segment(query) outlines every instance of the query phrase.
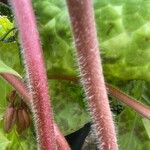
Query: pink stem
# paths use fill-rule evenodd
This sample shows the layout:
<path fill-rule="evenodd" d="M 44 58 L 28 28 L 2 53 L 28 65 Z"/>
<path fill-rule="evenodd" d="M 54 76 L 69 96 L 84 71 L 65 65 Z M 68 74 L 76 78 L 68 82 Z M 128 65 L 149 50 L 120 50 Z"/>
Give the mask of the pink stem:
<path fill-rule="evenodd" d="M 115 97 L 121 102 L 122 102 L 131 108 L 135 110 L 135 111 L 148 119 L 150 119 L 150 107 L 143 104 L 144 103 L 139 102 L 130 96 L 126 94 L 122 91 L 111 85 L 107 83 L 105 83 L 107 88 L 108 94 Z M 0 75 L 15 88 L 18 92 L 23 98 L 24 102 L 30 107 L 31 103 L 31 97 L 27 91 L 25 84 L 17 77 L 11 74 L 5 73 L 1 73 Z M 56 76 L 52 76 L 48 78 L 51 80 L 64 80 L 78 82 L 79 78 L 75 77 L 72 77 L 64 76 L 57 78 Z"/>
<path fill-rule="evenodd" d="M 35 18 L 34 13 L 32 7 L 31 0 L 11 0 L 11 2 L 20 33 L 20 38 L 22 46 L 23 51 L 23 55 L 25 60 L 26 69 L 28 74 L 30 91 L 31 92 L 33 97 L 32 102 L 32 110 L 34 114 L 35 119 L 35 123 L 38 141 L 39 146 L 41 150 L 55 150 L 56 148 L 56 141 L 54 133 L 53 121 L 53 117 L 52 110 L 50 102 L 50 98 L 48 94 L 48 89 L 46 71 L 45 69 L 43 55 L 41 46 Z"/>
<path fill-rule="evenodd" d="M 85 89 L 88 100 L 90 110 L 93 120 L 98 138 L 98 141 L 102 150 L 118 150 L 116 135 L 115 131 L 115 127 L 113 123 L 112 115 L 110 110 L 108 98 L 106 88 L 102 71 L 101 59 L 100 58 L 97 38 L 95 24 L 94 15 L 92 5 L 92 1 L 90 0 L 67 0 L 70 17 L 71 20 L 73 33 L 77 51 L 77 56 L 80 68 L 82 79 L 83 84 Z"/>
<path fill-rule="evenodd" d="M 30 96 L 28 91 L 27 93 L 28 88 L 27 90 L 26 86 L 19 77 L 17 77 L 14 75 L 6 73 L 0 73 L 0 74 L 6 81 L 10 83 L 13 87 L 14 88 L 17 90 L 18 94 L 20 94 L 21 97 L 23 97 L 23 99 L 28 106 L 31 107 L 31 101 L 32 97 L 31 99 L 31 93 Z"/>
<path fill-rule="evenodd" d="M 68 144 L 63 135 L 59 129 L 56 123 L 54 123 L 54 130 L 56 138 L 57 143 L 58 145 L 58 149 L 61 150 L 71 150 Z"/>
<path fill-rule="evenodd" d="M 9 83 L 13 86 L 13 89 L 14 87 L 21 96 L 22 96 L 25 103 L 28 104 L 29 107 L 31 107 L 31 105 L 32 95 L 29 95 L 29 91 L 28 93 L 26 86 L 22 81 L 21 79 L 11 74 L 5 73 L 1 73 L 0 75 Z M 56 123 L 54 123 L 54 130 L 57 144 L 60 150 L 70 150 L 70 148 L 63 135 L 60 131 Z"/>
<path fill-rule="evenodd" d="M 150 119 L 150 108 L 149 106 L 145 106 L 145 105 L 141 103 L 129 96 L 124 93 L 118 89 L 109 84 L 106 83 L 106 85 L 108 89 L 108 93 L 109 93 L 113 96 L 120 100 L 122 102 L 129 106 L 139 113 L 143 116 L 149 119 Z"/>
<path fill-rule="evenodd" d="M 137 112 L 141 114 L 142 116 L 148 118 L 146 119 L 150 119 L 150 108 L 139 102 L 138 102 L 131 97 L 127 95 L 120 90 L 107 83 L 106 84 L 107 90 L 109 93 L 111 95 L 115 97 L 125 104 L 133 109 Z M 32 98 L 27 91 L 26 87 L 22 81 L 17 77 L 11 74 L 3 73 L 3 74 L 1 73 L 0 75 L 16 89 L 23 98 L 24 102 L 30 106 L 31 104 L 31 100 Z M 54 130 L 56 138 L 57 143 L 61 150 L 70 150 L 70 148 L 64 137 L 60 131 L 59 130 L 55 123 L 54 124 Z M 61 80 L 67 80 L 68 78 L 68 77 L 63 77 L 60 79 L 59 77 L 58 79 L 55 77 L 50 77 L 50 79 Z M 71 78 L 73 78 L 72 82 L 73 81 L 78 81 L 78 78 L 72 77 L 70 77 L 69 78 L 69 82 Z"/>
<path fill-rule="evenodd" d="M 142 103 L 137 101 L 137 100 L 126 94 L 122 91 L 109 84 L 105 82 L 108 93 L 109 94 L 112 96 L 116 97 L 118 101 L 119 100 L 121 102 L 122 102 L 128 106 L 133 109 L 138 113 L 142 115 L 144 117 L 148 119 L 150 119 L 150 107 L 145 105 Z M 52 76 L 48 77 L 49 79 L 58 80 L 65 80 L 69 81 L 78 82 L 79 80 L 79 78 L 75 77 L 67 76 L 63 76 L 59 77 L 55 76 Z"/>

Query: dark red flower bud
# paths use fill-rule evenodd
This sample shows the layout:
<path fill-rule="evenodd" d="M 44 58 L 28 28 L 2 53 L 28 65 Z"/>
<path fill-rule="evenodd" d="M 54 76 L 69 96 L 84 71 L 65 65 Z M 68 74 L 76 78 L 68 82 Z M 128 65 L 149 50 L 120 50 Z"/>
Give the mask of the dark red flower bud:
<path fill-rule="evenodd" d="M 16 112 L 15 108 L 9 106 L 6 110 L 4 117 L 4 128 L 5 132 L 8 132 L 6 133 L 10 132 L 15 122 L 16 118 Z"/>
<path fill-rule="evenodd" d="M 30 118 L 28 112 L 24 109 L 18 109 L 17 112 L 17 123 L 16 121 L 17 128 L 17 132 L 20 134 L 26 129 L 29 127 L 30 123 Z"/>
<path fill-rule="evenodd" d="M 30 125 L 30 116 L 28 112 L 26 111 L 28 110 L 23 109 L 22 112 L 25 122 L 26 127 L 27 129 Z"/>

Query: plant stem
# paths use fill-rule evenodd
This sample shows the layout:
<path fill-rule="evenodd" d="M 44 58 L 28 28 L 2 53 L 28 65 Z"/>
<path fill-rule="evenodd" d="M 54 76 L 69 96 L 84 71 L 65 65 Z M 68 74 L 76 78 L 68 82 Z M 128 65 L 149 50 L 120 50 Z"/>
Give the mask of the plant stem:
<path fill-rule="evenodd" d="M 129 107 L 133 109 L 138 113 L 142 115 L 144 117 L 148 119 L 150 119 L 150 107 L 145 105 L 132 97 L 128 95 L 119 89 L 105 82 L 108 93 L 109 94 L 114 97 L 121 102 L 125 104 Z M 22 96 L 25 103 L 30 107 L 31 103 L 31 98 L 28 92 L 27 92 L 25 84 L 17 77 L 11 74 L 5 73 L 0 73 L 0 75 L 16 89 L 18 93 Z M 50 76 L 49 79 L 52 80 L 63 80 L 77 82 L 79 81 L 79 78 L 75 77 L 62 76 L 60 79 L 60 77 L 58 78 L 55 76 Z M 69 80 L 72 79 L 74 80 Z"/>
<path fill-rule="evenodd" d="M 30 108 L 31 106 L 31 101 L 32 97 L 31 99 L 31 94 L 28 94 L 30 93 L 26 91 L 29 89 L 27 89 L 25 84 L 22 82 L 21 78 L 18 77 L 14 75 L 7 73 L 0 73 L 1 76 L 8 82 L 12 85 L 12 87 L 16 89 L 18 93 L 19 95 L 20 93 L 21 98 L 22 96 L 24 101 Z"/>
<path fill-rule="evenodd" d="M 109 94 L 115 97 L 128 106 L 135 110 L 136 112 L 141 114 L 142 116 L 148 118 L 146 119 L 150 119 L 150 107 L 146 106 L 143 104 L 134 99 L 126 94 L 120 90 L 107 83 L 106 84 L 107 89 L 109 93 Z M 28 92 L 25 84 L 17 77 L 11 74 L 5 73 L 1 73 L 0 75 L 17 90 L 18 93 L 22 96 L 25 103 L 28 104 L 29 108 L 31 105 L 31 101 L 32 97 L 30 96 Z M 59 130 L 55 123 L 54 124 L 54 129 L 57 143 L 59 147 L 62 147 L 59 149 L 66 150 L 70 150 L 70 148 L 63 135 L 62 134 Z M 54 77 L 52 76 L 48 79 L 59 80 L 64 80 L 71 81 L 66 79 L 69 78 L 67 77 L 62 77 L 61 79 L 59 78 L 57 79 L 54 75 Z M 74 81 L 78 81 L 78 79 L 77 77 L 76 80 L 71 80 Z M 68 79 L 72 78 L 73 77 L 69 77 L 70 78 Z M 73 79 L 75 79 L 75 78 L 74 76 Z"/>
<path fill-rule="evenodd" d="M 59 129 L 56 123 L 54 123 L 54 130 L 56 138 L 57 144 L 59 150 L 71 150 L 68 144 L 63 135 Z"/>
<path fill-rule="evenodd" d="M 105 82 L 105 83 L 108 93 L 109 94 L 114 97 L 121 102 L 125 104 L 136 111 L 136 112 L 140 114 L 144 117 L 148 119 L 150 119 L 150 107 L 145 105 L 132 97 L 124 93 L 124 92 L 117 88 Z M 63 76 L 59 77 L 55 76 L 49 76 L 48 79 L 53 80 L 65 80 L 69 81 L 78 82 L 79 80 L 79 78 L 75 77 L 67 76 Z"/>
<path fill-rule="evenodd" d="M 22 96 L 25 103 L 31 108 L 31 104 L 32 96 L 27 90 L 26 86 L 22 81 L 21 79 L 11 74 L 5 73 L 1 73 L 0 75 L 9 83 L 11 84 L 13 88 L 15 88 L 20 95 L 21 96 Z M 56 123 L 54 123 L 54 130 L 56 138 L 56 140 L 57 144 L 60 149 L 61 150 L 70 150 L 70 148 L 67 142 L 62 134 L 59 129 Z"/>
<path fill-rule="evenodd" d="M 150 119 L 150 107 L 148 106 L 146 106 L 133 98 L 123 92 L 118 89 L 107 83 L 106 84 L 106 85 L 108 89 L 108 93 L 118 99 L 122 102 L 126 104 L 128 106 L 132 108 L 137 112 L 143 116 L 149 119 Z"/>
<path fill-rule="evenodd" d="M 29 83 L 28 87 L 30 87 L 30 91 L 32 94 L 33 99 L 32 100 L 32 110 L 34 114 L 37 136 L 39 147 L 42 150 L 55 150 L 56 148 L 56 141 L 54 133 L 53 120 L 52 110 L 48 93 L 48 86 L 45 67 L 44 62 L 42 50 L 41 46 L 35 18 L 34 13 L 32 7 L 31 0 L 10 0 L 11 4 L 13 8 L 13 9 L 20 33 L 20 38 L 23 50 L 23 54 L 25 61 L 26 69 L 28 77 L 28 83 Z"/>
<path fill-rule="evenodd" d="M 102 71 L 102 67 L 99 52 L 98 43 L 95 25 L 94 15 L 92 5 L 92 1 L 90 0 L 67 0 L 68 7 L 71 21 L 74 38 L 77 51 L 77 56 L 80 68 L 81 73 L 82 81 L 87 97 L 91 114 L 92 116 L 96 131 L 98 137 L 98 141 L 102 150 L 117 150 L 118 148 L 115 130 L 115 127 L 113 123 L 112 115 L 110 110 L 108 98 L 103 75 Z"/>

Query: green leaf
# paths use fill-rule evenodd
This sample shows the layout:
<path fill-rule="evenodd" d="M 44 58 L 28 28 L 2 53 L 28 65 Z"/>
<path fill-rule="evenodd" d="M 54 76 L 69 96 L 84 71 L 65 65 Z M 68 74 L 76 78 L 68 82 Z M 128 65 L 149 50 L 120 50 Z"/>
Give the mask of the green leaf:
<path fill-rule="evenodd" d="M 10 143 L 10 142 L 0 131 L 0 144 L 1 150 L 6 150 L 6 149 Z"/>
<path fill-rule="evenodd" d="M 149 64 L 150 56 L 150 5 L 149 0 L 94 0 L 94 4 L 97 30 L 98 32 L 98 37 L 100 44 L 102 60 L 103 60 L 103 68 L 106 80 L 115 84 L 119 84 L 122 89 L 136 98 L 140 99 L 142 94 L 142 98 L 149 103 L 149 86 L 141 86 L 141 83 L 138 83 L 139 80 L 150 82 Z M 48 77 L 54 76 L 55 77 L 67 76 L 76 77 L 78 72 L 74 53 L 75 51 L 72 35 L 70 28 L 69 19 L 66 7 L 65 1 L 55 0 L 33 0 L 34 9 L 37 16 L 37 20 L 43 46 L 46 65 L 47 69 Z M 79 84 L 66 81 L 50 81 L 51 93 L 53 100 L 55 119 L 65 135 L 70 133 L 82 127 L 86 122 L 90 121 L 88 113 L 86 110 L 85 103 L 83 103 L 84 96 L 83 91 Z M 127 108 L 122 111 L 120 115 L 116 116 L 118 128 L 120 150 L 145 150 L 150 149 L 149 128 L 147 121 L 143 123 L 143 119 L 130 109 Z M 20 61 L 20 54 L 19 54 L 17 42 L 12 42 L 6 43 L 0 42 L 0 59 L 6 64 L 21 74 L 23 70 Z M 34 135 L 29 134 L 32 138 L 27 138 L 20 140 L 17 136 L 14 131 L 12 136 L 9 135 L 9 138 L 12 142 L 10 149 L 33 149 L 26 145 L 30 145 L 30 141 L 34 141 Z M 5 106 L 5 97 L 4 93 L 10 91 L 4 85 L 6 84 L 1 81 L 0 93 L 1 105 L 2 105 L 1 110 L 4 110 Z M 9 27 L 6 31 L 3 25 L 2 26 L 1 34 L 5 33 L 11 28 Z M 137 80 L 134 84 L 128 81 Z M 128 87 L 125 83 L 131 83 Z M 7 26 L 7 22 L 5 27 L 9 26 L 9 21 Z M 146 93 L 142 93 L 143 88 Z M 7 18 L 3 17 L 4 21 Z M 2 117 L 3 113 L 0 114 Z"/>
<path fill-rule="evenodd" d="M 149 120 L 145 118 L 142 119 L 142 120 L 145 128 L 149 137 L 150 140 L 150 120 Z"/>
<path fill-rule="evenodd" d="M 9 73 L 15 75 L 19 77 L 21 77 L 17 72 L 5 64 L 4 65 L 3 61 L 0 60 L 0 73 Z"/>
<path fill-rule="evenodd" d="M 94 0 L 94 7 L 98 37 L 100 44 L 101 54 L 103 62 L 103 68 L 105 77 L 107 81 L 112 82 L 116 81 L 115 85 L 120 81 L 126 82 L 130 80 L 141 80 L 150 81 L 149 68 L 150 52 L 150 48 L 149 44 L 150 42 L 149 33 L 150 27 L 149 22 L 150 18 L 149 16 L 150 4 L 148 1 L 140 0 L 101 0 Z M 58 0 L 46 0 L 44 1 L 34 0 L 33 3 L 35 11 L 37 16 L 38 24 L 39 29 L 42 40 L 44 52 L 48 75 L 48 77 L 54 76 L 55 77 L 68 76 L 77 77 L 78 74 L 76 60 L 74 59 L 75 55 L 75 50 L 71 31 L 69 22 L 69 18 L 65 2 Z M 74 103 L 67 101 L 68 96 L 57 98 L 62 94 L 66 95 L 65 91 L 59 92 L 64 88 L 60 85 L 60 91 L 54 93 L 53 99 L 59 99 L 56 101 L 54 101 L 54 109 L 57 113 L 56 118 L 57 122 L 62 125 L 61 127 L 64 133 L 70 133 L 72 128 L 77 129 L 76 120 L 70 117 L 71 115 L 67 113 L 70 109 L 74 112 L 74 108 L 78 107 L 78 103 L 84 99 L 79 98 L 81 93 L 73 99 L 79 99 Z M 53 7 L 51 11 L 45 11 L 45 5 Z M 85 122 L 87 121 L 85 117 L 81 117 L 79 115 L 73 117 L 78 118 L 82 118 Z M 53 87 L 51 82 L 53 91 L 57 91 L 58 86 Z M 134 94 L 134 98 L 139 93 L 137 92 Z M 68 93 L 73 93 L 70 89 Z M 75 93 L 79 90 L 74 89 Z M 59 103 L 61 108 L 59 110 Z M 66 115 L 68 117 L 63 117 Z M 68 123 L 70 120 L 70 124 Z"/>
<path fill-rule="evenodd" d="M 8 18 L 8 19 L 12 20 L 13 16 L 11 10 L 11 8 L 7 5 L 0 2 L 0 16 L 7 16 Z"/>
<path fill-rule="evenodd" d="M 15 70 L 20 74 L 21 74 L 23 70 L 22 65 L 22 63 L 20 59 L 20 55 L 19 48 L 16 42 L 12 42 L 6 43 L 0 42 L 0 60 L 2 61 L 8 66 L 14 70 Z"/>
<path fill-rule="evenodd" d="M 76 131 L 77 130 L 84 126 L 84 124 L 90 121 L 89 115 L 87 111 L 86 110 L 86 103 L 83 102 L 84 96 L 83 91 L 81 87 L 78 83 L 74 83 L 67 81 L 59 81 L 55 80 L 57 81 L 51 81 L 49 82 L 51 89 L 52 100 L 55 117 L 56 121 L 62 132 L 66 135 Z"/>
<path fill-rule="evenodd" d="M 134 112 L 130 109 L 125 109 L 121 114 L 119 118 L 118 126 L 119 134 L 118 140 L 120 147 L 119 149 L 122 150 L 142 150 L 149 149 L 150 147 L 150 140 L 145 131 L 141 117 L 140 117 Z"/>
<path fill-rule="evenodd" d="M 22 71 L 20 60 L 20 56 L 19 49 L 17 42 L 5 42 L 6 41 L 8 40 L 9 41 L 9 37 L 10 38 L 14 36 L 14 32 L 12 30 L 5 38 L 4 43 L 3 41 L 0 41 L 0 72 L 7 72 L 12 73 L 18 76 L 18 75 L 21 76 L 17 73 L 18 72 L 21 73 Z M 0 39 L 2 39 L 5 35 L 6 34 L 13 28 L 14 28 L 14 26 L 12 22 L 10 22 L 10 20 L 6 17 L 8 16 L 0 16 Z M 16 72 L 14 70 L 18 71 Z"/>
<path fill-rule="evenodd" d="M 137 79 L 141 80 L 150 81 L 149 69 L 150 51 L 150 45 L 149 47 L 150 39 L 150 18 L 148 14 L 150 13 L 150 4 L 148 1 L 140 0 L 124 0 L 120 1 L 108 0 L 104 0 L 100 1 L 96 0 L 94 2 L 96 23 L 97 27 L 98 35 L 99 40 L 101 44 L 101 54 L 103 59 L 103 63 L 104 73 L 107 80 L 111 81 L 115 79 L 124 80 L 132 80 Z M 37 16 L 40 34 L 41 34 L 44 51 L 47 62 L 47 66 L 48 72 L 51 75 L 63 74 L 77 76 L 77 72 L 75 67 L 77 62 L 73 60 L 74 53 L 74 47 L 72 43 L 72 34 L 70 29 L 69 18 L 66 7 L 64 2 L 60 4 L 59 0 L 55 1 L 51 0 L 50 1 L 46 0 L 41 2 L 36 0 L 33 2 L 34 6 Z M 46 12 L 44 8 L 45 4 L 49 5 L 57 7 L 60 11 L 53 11 L 57 9 L 53 9 L 49 12 Z M 55 25 L 51 26 L 54 19 L 55 21 Z"/>
<path fill-rule="evenodd" d="M 2 36 L 11 29 L 13 28 L 13 23 L 10 22 L 6 16 L 1 16 L 0 14 L 0 38 Z M 7 37 L 9 37 L 13 35 L 12 31 Z"/>

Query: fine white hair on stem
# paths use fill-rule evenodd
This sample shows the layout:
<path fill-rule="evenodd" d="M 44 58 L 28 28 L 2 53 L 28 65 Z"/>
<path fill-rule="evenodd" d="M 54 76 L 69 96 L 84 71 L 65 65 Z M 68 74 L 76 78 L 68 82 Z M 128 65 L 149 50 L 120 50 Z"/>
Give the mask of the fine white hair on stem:
<path fill-rule="evenodd" d="M 88 101 L 89 109 L 95 128 L 97 136 L 97 140 L 102 150 L 116 150 L 118 149 L 116 136 L 115 129 L 112 116 L 109 105 L 106 88 L 104 83 L 104 79 L 102 71 L 102 66 L 99 51 L 99 47 L 97 38 L 94 18 L 92 5 L 92 1 L 90 0 L 84 0 L 80 1 L 76 0 L 67 0 L 67 3 L 73 32 L 75 44 L 77 52 L 77 58 L 79 66 L 81 77 L 81 82 L 84 88 L 86 96 Z"/>
<path fill-rule="evenodd" d="M 16 23 L 18 27 L 19 31 L 20 42 L 22 46 L 23 55 L 24 59 L 26 72 L 28 77 L 28 86 L 32 96 L 32 103 L 31 107 L 34 115 L 33 115 L 35 123 L 36 131 L 37 138 L 39 147 L 41 150 L 50 149 L 56 149 L 56 141 L 54 133 L 53 120 L 53 116 L 49 93 L 48 90 L 48 85 L 45 66 L 44 61 L 42 49 L 40 41 L 39 34 L 37 29 L 35 16 L 32 8 L 32 4 L 30 0 L 10 0 L 10 3 L 14 12 Z"/>

